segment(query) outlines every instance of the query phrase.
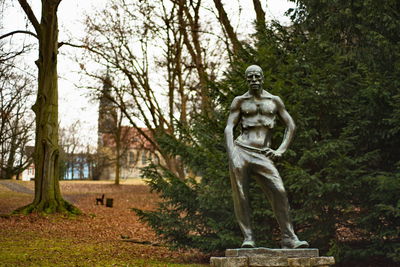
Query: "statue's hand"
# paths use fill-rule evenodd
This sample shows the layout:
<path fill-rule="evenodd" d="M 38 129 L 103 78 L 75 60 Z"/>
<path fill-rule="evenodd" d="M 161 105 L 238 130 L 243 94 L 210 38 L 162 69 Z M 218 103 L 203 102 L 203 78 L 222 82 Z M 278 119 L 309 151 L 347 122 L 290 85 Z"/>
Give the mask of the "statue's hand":
<path fill-rule="evenodd" d="M 283 152 L 279 150 L 274 150 L 269 148 L 265 150 L 265 154 L 268 158 L 269 157 L 273 159 L 277 159 L 281 158 L 284 152 Z"/>

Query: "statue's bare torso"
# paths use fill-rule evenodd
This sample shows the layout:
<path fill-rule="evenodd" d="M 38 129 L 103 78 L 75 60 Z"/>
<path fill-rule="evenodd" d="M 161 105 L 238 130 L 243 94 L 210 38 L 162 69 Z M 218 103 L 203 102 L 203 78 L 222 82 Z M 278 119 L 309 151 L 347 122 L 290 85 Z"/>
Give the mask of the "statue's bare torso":
<path fill-rule="evenodd" d="M 237 139 L 238 142 L 245 145 L 261 149 L 270 147 L 271 143 L 271 131 L 274 127 L 279 106 L 281 102 L 279 98 L 263 90 L 262 94 L 257 98 L 247 93 L 241 96 L 236 97 L 234 101 L 237 103 L 237 107 L 240 115 L 240 122 L 242 129 L 241 135 Z"/>

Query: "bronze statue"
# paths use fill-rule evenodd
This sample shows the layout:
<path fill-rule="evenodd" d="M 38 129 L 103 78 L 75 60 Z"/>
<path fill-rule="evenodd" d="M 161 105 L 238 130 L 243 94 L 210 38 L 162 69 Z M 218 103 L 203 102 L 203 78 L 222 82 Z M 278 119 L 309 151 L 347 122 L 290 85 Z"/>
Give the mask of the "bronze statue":
<path fill-rule="evenodd" d="M 248 190 L 250 177 L 254 177 L 271 203 L 276 218 L 282 233 L 281 248 L 302 248 L 310 246 L 306 241 L 300 241 L 294 232 L 289 213 L 289 205 L 282 179 L 273 163 L 272 159 L 279 158 L 287 149 L 294 135 L 295 125 L 293 120 L 279 97 L 271 94 L 263 89 L 263 71 L 258 65 L 251 65 L 246 69 L 245 74 L 250 89 L 244 94 L 235 98 L 231 105 L 230 113 L 225 131 L 226 144 L 228 153 L 235 214 L 244 237 L 242 248 L 255 248 L 255 239 L 251 225 Z M 271 149 L 271 132 L 274 127 L 277 115 L 281 117 L 286 126 L 284 138 L 279 148 L 275 150 Z M 242 132 L 234 142 L 234 128 L 241 123 Z"/>

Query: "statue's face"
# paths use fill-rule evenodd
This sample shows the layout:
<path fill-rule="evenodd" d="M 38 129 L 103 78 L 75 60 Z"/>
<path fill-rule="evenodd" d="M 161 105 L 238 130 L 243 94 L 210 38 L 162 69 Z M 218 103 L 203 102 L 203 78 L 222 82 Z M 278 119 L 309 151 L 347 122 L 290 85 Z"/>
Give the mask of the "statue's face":
<path fill-rule="evenodd" d="M 257 90 L 258 90 L 262 88 L 263 77 L 261 72 L 257 71 L 249 71 L 246 76 L 247 81 L 249 85 L 250 89 Z"/>

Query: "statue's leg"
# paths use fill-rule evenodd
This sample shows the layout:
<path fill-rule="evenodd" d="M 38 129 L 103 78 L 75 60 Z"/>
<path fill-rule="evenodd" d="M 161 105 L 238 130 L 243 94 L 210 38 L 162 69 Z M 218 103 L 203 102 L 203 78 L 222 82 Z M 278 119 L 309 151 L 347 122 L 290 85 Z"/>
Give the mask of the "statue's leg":
<path fill-rule="evenodd" d="M 232 192 L 235 214 L 240 227 L 244 237 L 244 241 L 241 247 L 255 247 L 255 241 L 253 233 L 251 226 L 251 219 L 250 221 L 251 212 L 248 193 L 249 189 L 249 179 L 248 175 L 246 159 L 246 155 L 240 153 L 239 149 L 237 149 L 233 159 L 230 163 L 230 176 L 232 188 Z"/>
<path fill-rule="evenodd" d="M 256 175 L 255 176 L 256 180 L 259 184 L 270 202 L 276 218 L 283 234 L 281 235 L 290 237 L 295 235 L 289 213 L 289 205 L 288 200 L 284 186 L 281 178 L 278 172 L 270 160 L 268 159 L 263 166 L 258 166 Z"/>
<path fill-rule="evenodd" d="M 304 241 L 299 241 L 294 231 L 289 211 L 290 209 L 286 192 L 281 178 L 278 172 L 273 163 L 270 159 L 266 158 L 263 162 L 260 162 L 260 164 L 256 164 L 253 169 L 255 173 L 255 177 L 257 182 L 258 182 L 266 196 L 267 196 L 270 202 L 279 225 L 282 233 L 282 246 L 287 248 L 302 247 L 308 247 L 308 243 Z"/>

